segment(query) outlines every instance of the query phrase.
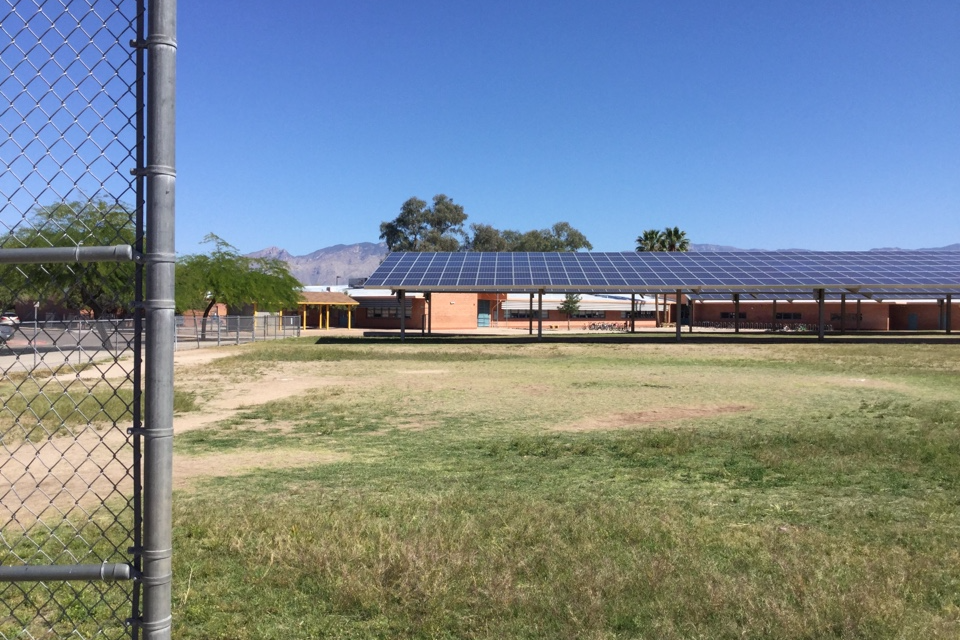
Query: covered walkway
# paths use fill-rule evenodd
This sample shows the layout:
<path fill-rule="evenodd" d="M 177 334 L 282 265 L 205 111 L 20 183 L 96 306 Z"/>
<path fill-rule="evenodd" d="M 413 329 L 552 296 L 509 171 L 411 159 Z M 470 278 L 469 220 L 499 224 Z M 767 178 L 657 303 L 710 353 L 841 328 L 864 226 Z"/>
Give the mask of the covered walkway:
<path fill-rule="evenodd" d="M 301 293 L 302 299 L 299 303 L 299 314 L 301 318 L 301 329 L 306 329 L 308 325 L 308 315 L 310 320 L 316 319 L 314 326 L 324 329 L 331 329 L 331 309 L 346 309 L 346 328 L 352 328 L 352 316 L 354 308 L 359 305 L 358 301 L 341 292 L 317 292 L 305 291 Z"/>

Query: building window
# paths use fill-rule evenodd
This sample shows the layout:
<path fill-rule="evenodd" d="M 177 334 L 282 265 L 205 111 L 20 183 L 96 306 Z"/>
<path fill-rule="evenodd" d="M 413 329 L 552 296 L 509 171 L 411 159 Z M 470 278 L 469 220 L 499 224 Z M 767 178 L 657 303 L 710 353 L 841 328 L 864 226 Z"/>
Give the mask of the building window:
<path fill-rule="evenodd" d="M 575 313 L 570 316 L 571 319 L 605 319 L 605 311 L 600 311 L 582 310 Z"/>
<path fill-rule="evenodd" d="M 798 312 L 788 312 L 782 313 L 778 312 L 776 315 L 776 320 L 802 320 L 802 314 Z"/>
<path fill-rule="evenodd" d="M 720 318 L 726 320 L 730 320 L 735 319 L 736 315 L 734 312 L 720 312 Z M 739 319 L 745 320 L 747 316 L 745 312 L 739 312 Z M 778 316 L 781 314 L 777 314 Z"/>
<path fill-rule="evenodd" d="M 531 317 L 535 319 L 538 317 L 538 311 L 534 310 L 532 313 L 526 309 L 519 310 L 515 309 L 504 309 L 504 317 L 506 320 L 513 319 L 530 319 Z M 548 319 L 548 311 L 544 311 L 540 314 L 543 319 Z"/>
<path fill-rule="evenodd" d="M 845 315 L 846 321 L 851 321 L 855 322 L 859 320 L 862 321 L 862 313 L 858 319 L 858 314 L 854 313 L 849 313 Z M 842 318 L 841 314 L 837 313 L 832 313 L 830 317 L 830 322 L 840 322 Z"/>
<path fill-rule="evenodd" d="M 635 319 L 654 319 L 656 313 L 652 310 L 636 310 L 634 314 Z M 630 311 L 620 311 L 620 319 L 625 320 L 630 318 Z"/>
<path fill-rule="evenodd" d="M 367 307 L 367 313 L 369 318 L 399 318 L 399 308 L 396 306 L 386 306 L 384 307 Z M 410 319 L 411 315 L 410 310 L 408 309 L 405 317 Z"/>

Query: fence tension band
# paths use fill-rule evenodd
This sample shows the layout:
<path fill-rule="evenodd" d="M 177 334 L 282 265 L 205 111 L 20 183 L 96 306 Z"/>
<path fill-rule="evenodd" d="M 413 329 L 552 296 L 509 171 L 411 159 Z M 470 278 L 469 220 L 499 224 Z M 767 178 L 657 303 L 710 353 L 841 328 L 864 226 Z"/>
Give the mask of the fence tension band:
<path fill-rule="evenodd" d="M 131 565 L 124 563 L 103 563 L 84 565 L 28 565 L 15 567 L 7 566 L 0 567 L 0 582 L 35 582 L 80 580 L 87 581 L 111 581 L 130 580 L 135 578 L 135 571 Z"/>
<path fill-rule="evenodd" d="M 39 264 L 44 263 L 55 264 L 63 264 L 93 262 L 128 262 L 141 260 L 141 256 L 137 253 L 131 245 L 101 246 L 88 247 L 79 245 L 75 247 L 17 248 L 6 248 L 0 249 L 0 264 Z"/>

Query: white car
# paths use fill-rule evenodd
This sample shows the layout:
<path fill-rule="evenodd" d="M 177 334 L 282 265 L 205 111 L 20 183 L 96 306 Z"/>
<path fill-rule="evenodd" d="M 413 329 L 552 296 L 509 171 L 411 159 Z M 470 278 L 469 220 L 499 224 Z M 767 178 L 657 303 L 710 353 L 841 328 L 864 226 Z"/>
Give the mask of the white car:
<path fill-rule="evenodd" d="M 8 311 L 0 314 L 0 342 L 5 342 L 11 338 L 15 332 L 21 321 L 15 311 Z"/>

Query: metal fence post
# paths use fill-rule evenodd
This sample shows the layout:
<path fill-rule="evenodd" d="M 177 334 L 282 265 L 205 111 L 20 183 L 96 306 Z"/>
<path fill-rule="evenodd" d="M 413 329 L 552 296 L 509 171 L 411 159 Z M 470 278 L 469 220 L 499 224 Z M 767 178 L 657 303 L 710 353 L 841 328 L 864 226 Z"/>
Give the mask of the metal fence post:
<path fill-rule="evenodd" d="M 147 204 L 147 293 L 145 303 L 149 324 L 146 345 L 144 452 L 143 468 L 144 486 L 144 519 L 142 559 L 143 611 L 142 628 L 144 640 L 165 640 L 171 638 L 172 539 L 173 372 L 174 294 L 175 241 L 174 237 L 175 197 L 176 0 L 148 0 L 148 83 Z"/>

